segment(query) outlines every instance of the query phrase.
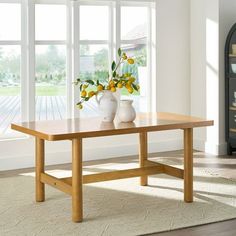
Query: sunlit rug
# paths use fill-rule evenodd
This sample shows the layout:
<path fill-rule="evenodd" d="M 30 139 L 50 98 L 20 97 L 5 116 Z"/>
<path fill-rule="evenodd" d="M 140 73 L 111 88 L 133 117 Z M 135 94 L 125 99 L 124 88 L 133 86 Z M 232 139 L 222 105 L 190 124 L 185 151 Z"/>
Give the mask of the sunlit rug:
<path fill-rule="evenodd" d="M 137 235 L 141 235 L 149 233 L 166 231 L 174 229 L 220 221 L 228 219 L 236 218 L 236 182 L 215 176 L 212 176 L 199 168 L 194 170 L 194 203 L 188 204 L 183 202 L 183 181 L 166 175 L 158 175 L 149 177 L 149 186 L 145 187 L 139 186 L 139 178 L 121 180 L 92 184 L 84 186 L 84 219 L 83 223 L 71 223 L 71 198 L 68 196 L 50 187 L 46 187 L 46 202 L 35 204 L 34 199 L 34 179 L 30 173 L 13 177 L 0 178 L 0 235 L 18 235 L 22 236 L 26 235 L 33 236 L 40 235 L 44 236 L 51 235 L 65 236 L 74 235 L 110 235 L 114 236 Z M 114 169 L 133 168 L 136 163 L 126 164 L 121 164 L 114 163 L 95 166 L 90 166 L 86 168 L 86 172 L 95 172 Z M 67 175 L 69 171 L 59 170 L 55 170 L 55 175 Z"/>

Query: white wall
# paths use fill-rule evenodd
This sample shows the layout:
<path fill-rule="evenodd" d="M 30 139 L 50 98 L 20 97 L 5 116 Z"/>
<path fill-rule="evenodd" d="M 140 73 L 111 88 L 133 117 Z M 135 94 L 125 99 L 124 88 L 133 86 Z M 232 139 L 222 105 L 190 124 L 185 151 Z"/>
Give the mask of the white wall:
<path fill-rule="evenodd" d="M 225 153 L 225 143 L 220 143 L 220 130 L 219 126 L 221 126 L 220 115 L 220 108 L 219 103 L 221 98 L 220 97 L 219 60 L 219 0 L 191 0 L 191 115 L 196 116 L 203 117 L 214 120 L 214 126 L 210 127 L 205 130 L 200 130 L 195 133 L 195 148 L 204 151 L 215 154 L 221 154 Z"/>
<path fill-rule="evenodd" d="M 157 86 L 157 105 L 158 111 L 169 111 L 186 114 L 189 114 L 190 106 L 190 92 L 189 88 L 190 84 L 190 41 L 189 43 L 190 35 L 189 31 L 190 27 L 190 17 L 189 13 L 190 5 L 188 0 L 159 0 L 157 6 L 158 15 L 157 24 L 158 45 L 157 52 L 157 71 L 158 75 Z"/>
<path fill-rule="evenodd" d="M 214 127 L 207 128 L 205 133 L 203 129 L 195 133 L 195 148 L 215 154 L 226 154 L 225 131 L 224 104 L 225 100 L 224 91 L 224 48 L 227 35 L 231 27 L 236 21 L 236 0 L 191 0 L 191 82 L 191 115 L 194 115 L 210 119 L 214 119 L 215 124 Z"/>
<path fill-rule="evenodd" d="M 157 74 L 157 111 L 170 111 L 185 114 L 189 114 L 190 104 L 189 96 L 190 76 L 189 38 L 189 31 L 190 27 L 189 22 L 189 10 L 190 6 L 188 0 L 157 0 L 158 7 L 157 28 L 157 59 L 158 63 Z M 85 140 L 84 145 L 85 149 L 84 154 L 84 160 L 98 159 L 137 154 L 138 150 L 138 135 L 130 135 L 128 136 L 121 136 L 91 139 Z M 0 170 L 28 167 L 34 164 L 34 139 L 24 139 L 26 140 L 6 141 L 0 141 Z M 153 133 L 149 135 L 149 152 L 155 152 L 182 149 L 182 131 L 172 131 L 168 132 Z M 64 142 L 48 143 L 46 148 L 47 154 L 47 164 L 53 164 L 71 162 L 70 151 L 71 145 L 69 141 Z"/>

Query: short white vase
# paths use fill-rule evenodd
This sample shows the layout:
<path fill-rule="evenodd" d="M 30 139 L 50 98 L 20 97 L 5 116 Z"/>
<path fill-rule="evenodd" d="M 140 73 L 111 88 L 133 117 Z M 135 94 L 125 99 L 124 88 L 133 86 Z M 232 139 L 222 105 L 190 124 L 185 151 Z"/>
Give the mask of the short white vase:
<path fill-rule="evenodd" d="M 134 107 L 132 106 L 133 100 L 121 100 L 120 103 L 120 105 L 118 113 L 118 117 L 121 122 L 130 122 L 134 121 L 136 117 L 136 113 Z"/>
<path fill-rule="evenodd" d="M 96 95 L 96 100 L 98 105 L 100 114 L 102 118 L 102 122 L 113 122 L 114 119 L 117 111 L 118 104 L 117 100 L 111 91 L 105 90 L 102 91 L 98 93 L 103 95 L 99 98 Z"/>

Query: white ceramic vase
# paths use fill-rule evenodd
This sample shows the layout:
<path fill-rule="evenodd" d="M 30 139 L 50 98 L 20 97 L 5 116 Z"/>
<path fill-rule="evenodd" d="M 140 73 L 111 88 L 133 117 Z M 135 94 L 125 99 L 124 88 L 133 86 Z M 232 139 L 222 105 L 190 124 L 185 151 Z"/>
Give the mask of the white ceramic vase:
<path fill-rule="evenodd" d="M 111 91 L 105 90 L 98 93 L 103 95 L 99 98 L 96 95 L 96 100 L 99 108 L 99 112 L 100 112 L 102 118 L 102 122 L 113 122 L 114 119 L 117 111 L 118 104 L 117 100 Z"/>
<path fill-rule="evenodd" d="M 132 106 L 133 100 L 121 100 L 120 103 L 119 111 L 118 113 L 118 117 L 121 122 L 130 122 L 134 121 L 136 117 L 136 113 L 134 107 Z"/>

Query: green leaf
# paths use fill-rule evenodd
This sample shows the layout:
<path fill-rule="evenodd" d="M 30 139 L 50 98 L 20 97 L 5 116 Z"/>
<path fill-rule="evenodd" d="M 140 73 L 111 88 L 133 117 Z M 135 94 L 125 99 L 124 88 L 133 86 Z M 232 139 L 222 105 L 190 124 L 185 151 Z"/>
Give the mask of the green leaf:
<path fill-rule="evenodd" d="M 81 84 L 80 87 L 80 91 L 82 91 L 82 88 L 83 84 Z"/>
<path fill-rule="evenodd" d="M 86 82 L 92 85 L 94 85 L 94 81 L 92 80 L 86 80 Z"/>
<path fill-rule="evenodd" d="M 132 84 L 132 86 L 137 92 L 138 90 L 138 89 L 136 85 L 134 84 Z"/>
<path fill-rule="evenodd" d="M 113 77 L 116 77 L 116 71 L 113 72 Z"/>
<path fill-rule="evenodd" d="M 120 58 L 122 53 L 121 49 L 120 47 L 118 50 L 118 54 Z"/>
<path fill-rule="evenodd" d="M 86 96 L 85 101 L 87 101 L 91 98 L 87 97 Z"/>
<path fill-rule="evenodd" d="M 97 80 L 97 87 L 100 83 L 99 80 Z"/>
<path fill-rule="evenodd" d="M 116 66 L 115 60 L 114 62 L 113 60 L 111 68 L 113 72 L 115 70 Z"/>
<path fill-rule="evenodd" d="M 78 81 L 76 82 L 80 82 L 81 81 L 80 78 L 75 79 Z"/>

